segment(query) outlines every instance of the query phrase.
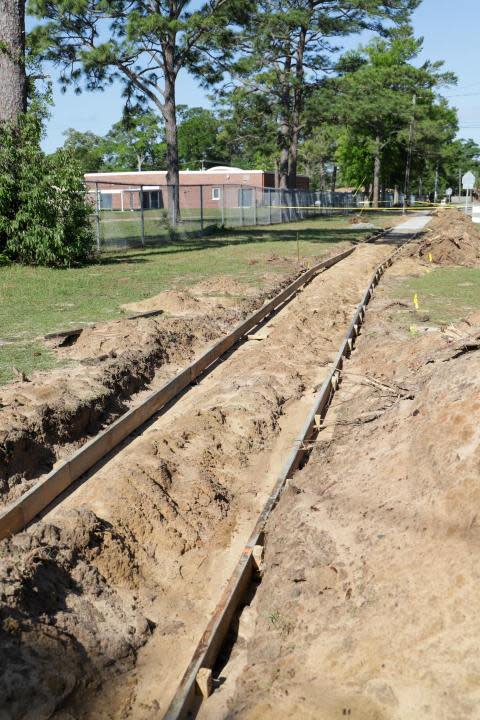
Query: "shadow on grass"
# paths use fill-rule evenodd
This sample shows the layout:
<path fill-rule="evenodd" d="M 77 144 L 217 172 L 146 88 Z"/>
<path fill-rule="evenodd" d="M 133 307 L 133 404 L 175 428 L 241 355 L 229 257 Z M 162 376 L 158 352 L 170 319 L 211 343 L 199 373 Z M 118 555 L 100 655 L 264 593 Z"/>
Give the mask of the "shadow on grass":
<path fill-rule="evenodd" d="M 110 251 L 111 255 L 100 257 L 99 264 L 135 263 L 147 261 L 149 256 L 154 256 L 160 254 L 174 254 L 245 245 L 278 242 L 291 242 L 297 239 L 297 230 L 277 230 L 273 232 L 260 229 L 253 229 L 234 232 L 234 237 L 229 237 L 228 232 L 222 231 L 222 237 L 212 234 L 198 238 L 157 238 L 148 240 L 144 249 L 138 248 L 138 254 L 128 248 Z M 300 241 L 321 245 L 326 244 L 331 245 L 345 241 L 361 238 L 369 235 L 370 231 L 357 231 L 353 228 L 329 229 L 325 230 L 313 228 L 298 230 Z M 136 238 L 124 238 L 125 246 L 136 240 Z"/>

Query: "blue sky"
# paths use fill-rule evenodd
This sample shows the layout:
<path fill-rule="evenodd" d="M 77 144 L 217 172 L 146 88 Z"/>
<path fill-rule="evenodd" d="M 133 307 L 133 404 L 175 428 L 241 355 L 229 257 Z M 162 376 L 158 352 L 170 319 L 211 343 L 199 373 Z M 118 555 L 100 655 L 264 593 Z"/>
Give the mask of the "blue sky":
<path fill-rule="evenodd" d="M 480 0 L 423 0 L 413 19 L 416 34 L 424 37 L 424 52 L 420 59 L 445 60 L 445 67 L 458 75 L 458 86 L 449 89 L 445 92 L 454 106 L 458 108 L 460 121 L 460 137 L 471 137 L 480 143 L 480 76 L 478 72 L 480 56 L 479 50 Z M 49 67 L 54 87 L 54 106 L 43 145 L 45 150 L 50 152 L 63 143 L 62 132 L 71 127 L 81 131 L 90 130 L 102 136 L 120 117 L 122 108 L 121 86 L 114 86 L 103 92 L 85 92 L 78 96 L 71 89 L 64 94 L 60 92 L 55 69 Z M 185 74 L 179 76 L 177 91 L 178 102 L 194 106 L 209 106 L 207 94 L 193 78 Z M 356 38 L 348 46 L 358 44 L 360 38 Z"/>

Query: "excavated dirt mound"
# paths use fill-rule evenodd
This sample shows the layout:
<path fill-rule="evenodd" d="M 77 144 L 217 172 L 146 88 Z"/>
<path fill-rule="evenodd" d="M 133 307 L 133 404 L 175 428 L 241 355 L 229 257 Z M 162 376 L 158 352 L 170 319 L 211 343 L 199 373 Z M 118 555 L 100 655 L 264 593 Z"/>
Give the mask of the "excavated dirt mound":
<path fill-rule="evenodd" d="M 238 320 L 242 313 L 234 312 L 227 316 L 196 320 L 143 319 L 132 321 L 121 321 L 85 330 L 73 347 L 59 349 L 59 354 L 82 362 L 74 365 L 47 373 L 40 373 L 29 382 L 18 382 L 0 388 L 0 490 L 2 502 L 7 502 L 28 488 L 29 484 L 25 482 L 49 471 L 57 460 L 68 452 L 72 443 L 81 443 L 100 430 L 103 424 L 112 420 L 127 409 L 129 398 L 153 380 L 158 368 L 174 373 L 178 366 L 187 364 L 198 351 L 225 332 L 230 323 Z"/>
<path fill-rule="evenodd" d="M 139 571 L 126 551 L 123 540 L 113 528 L 90 512 L 79 510 L 65 515 L 62 529 L 51 525 L 43 524 L 0 545 L 0 639 L 2 650 L 0 654 L 0 709 L 3 718 L 50 718 L 60 703 L 89 680 L 109 672 L 115 662 L 115 672 L 133 666 L 139 647 L 146 642 L 151 633 L 150 622 L 137 610 L 134 596 L 129 600 L 121 599 L 111 583 L 107 581 L 101 562 L 97 564 L 100 548 L 110 548 L 110 574 L 121 560 L 133 580 Z"/>
<path fill-rule="evenodd" d="M 43 717 L 148 720 L 162 716 L 222 586 L 229 577 L 256 516 L 268 496 L 325 372 L 373 269 L 392 252 L 389 246 L 364 246 L 336 267 L 316 278 L 257 334 L 265 339 L 250 339 L 176 403 L 86 480 L 32 528 L 1 546 L 10 569 L 0 577 L 0 602 L 8 657 L 0 683 L 12 720 L 20 720 L 24 707 L 13 702 L 9 669 L 14 674 L 16 694 L 28 699 L 29 706 L 34 710 L 49 698 Z M 48 558 L 37 561 L 37 539 L 48 532 Z M 30 593 L 38 593 L 46 612 L 31 612 Z M 65 644 L 62 652 L 54 641 L 59 636 Z M 21 616 L 21 629 L 12 621 Z M 138 654 L 134 668 L 128 668 Z"/>
<path fill-rule="evenodd" d="M 254 286 L 243 283 L 229 276 L 215 276 L 217 277 L 207 279 L 195 285 L 190 290 L 194 294 L 217 296 L 236 296 L 238 297 L 255 295 L 257 291 Z M 278 282 L 278 275 L 275 280 Z M 268 277 L 266 279 L 268 286 Z"/>
<path fill-rule="evenodd" d="M 162 310 L 167 313 L 178 316 L 185 315 L 205 315 L 214 308 L 228 307 L 234 305 L 241 299 L 258 296 L 259 292 L 254 286 L 239 282 L 234 278 L 227 276 L 217 276 L 203 280 L 186 290 L 173 290 L 165 291 L 157 295 L 138 302 L 122 305 L 121 309 L 127 312 L 134 313 L 147 312 L 155 310 Z M 263 294 L 271 293 L 277 288 L 281 279 L 277 273 L 270 277 L 265 276 L 265 280 Z"/>
<path fill-rule="evenodd" d="M 434 217 L 421 244 L 419 251 L 419 257 L 431 260 L 436 264 L 449 265 L 474 266 L 480 263 L 480 231 L 470 218 L 460 211 L 454 210 L 442 210 Z"/>
<path fill-rule="evenodd" d="M 172 315 L 204 315 L 207 311 L 206 305 L 209 304 L 205 300 L 202 302 L 188 291 L 165 291 L 153 297 L 134 303 L 122 304 L 121 309 L 127 312 L 136 313 L 146 312 L 156 310 L 162 310 Z"/>
<path fill-rule="evenodd" d="M 198 720 L 286 720 L 309 719 L 334 720 L 346 716 L 363 720 L 453 720 L 479 717 L 480 683 L 478 588 L 480 425 L 480 333 L 478 314 L 445 330 L 409 338 L 391 320 L 397 310 L 379 295 L 369 308 L 365 328 L 352 359 L 346 364 L 342 383 L 307 466 L 295 476 L 268 524 L 263 578 L 253 601 L 240 618 L 237 641 L 226 665 L 219 669 L 220 687 L 203 706 Z"/>
<path fill-rule="evenodd" d="M 193 342 L 197 344 L 206 342 L 222 332 L 231 323 L 239 319 L 243 313 L 237 309 L 226 312 L 212 313 L 210 318 L 201 317 L 173 318 L 161 316 L 150 318 L 140 318 L 133 320 L 120 320 L 85 329 L 73 345 L 58 349 L 58 354 L 69 359 L 81 360 L 86 362 L 100 358 L 104 359 L 140 351 L 152 346 L 162 348 L 164 362 L 177 361 L 185 365 L 190 356 L 189 345 Z"/>
<path fill-rule="evenodd" d="M 62 338 L 49 342 L 59 357 L 68 361 L 68 366 L 51 372 L 38 373 L 28 380 L 0 387 L 0 506 L 13 499 L 29 488 L 36 478 L 51 470 L 55 463 L 99 431 L 103 425 L 110 422 L 128 409 L 134 395 L 151 384 L 164 382 L 251 312 L 262 305 L 266 298 L 273 296 L 298 275 L 298 269 L 291 274 L 273 278 L 257 296 L 242 300 L 229 298 L 218 300 L 184 293 L 200 311 L 192 316 L 174 318 L 161 315 L 157 317 L 118 320 L 83 329 L 79 337 L 66 341 Z M 179 293 L 162 293 L 171 298 Z"/>

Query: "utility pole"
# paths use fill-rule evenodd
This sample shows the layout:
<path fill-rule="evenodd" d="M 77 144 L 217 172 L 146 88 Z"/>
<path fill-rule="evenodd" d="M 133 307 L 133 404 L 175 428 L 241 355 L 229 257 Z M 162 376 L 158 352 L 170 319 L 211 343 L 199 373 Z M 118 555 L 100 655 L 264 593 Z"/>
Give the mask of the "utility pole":
<path fill-rule="evenodd" d="M 462 176 L 462 171 L 460 167 L 459 172 L 459 182 L 458 186 L 459 190 L 458 192 L 458 196 L 461 197 L 462 191 L 462 184 L 461 180 Z"/>
<path fill-rule="evenodd" d="M 437 163 L 435 175 L 435 179 L 434 196 L 434 203 L 437 204 L 438 200 L 438 184 L 439 178 L 438 167 L 438 163 Z"/>
<path fill-rule="evenodd" d="M 405 175 L 404 198 L 403 205 L 403 214 L 406 214 L 406 209 L 407 195 L 409 191 L 410 179 L 411 168 L 412 152 L 415 124 L 415 118 L 416 96 L 415 92 L 412 99 L 412 116 L 410 124 L 409 135 L 409 139 L 406 168 Z"/>

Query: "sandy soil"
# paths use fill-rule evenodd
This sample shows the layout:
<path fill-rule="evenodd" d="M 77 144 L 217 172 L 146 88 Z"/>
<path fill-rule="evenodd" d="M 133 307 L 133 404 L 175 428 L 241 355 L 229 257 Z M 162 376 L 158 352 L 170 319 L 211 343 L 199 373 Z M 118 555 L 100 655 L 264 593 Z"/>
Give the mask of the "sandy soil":
<path fill-rule="evenodd" d="M 480 230 L 478 225 L 472 223 L 471 218 L 459 210 L 449 209 L 445 210 L 439 210 L 431 222 L 427 232 L 427 236 L 421 244 L 419 252 L 419 257 L 429 260 L 436 264 L 446 265 L 477 266 L 480 262 Z"/>
<path fill-rule="evenodd" d="M 240 617 L 237 641 L 226 665 L 219 668 L 220 687 L 203 706 L 199 719 L 287 720 L 292 719 L 332 720 L 346 716 L 363 720 L 398 720 L 480 718 L 480 678 L 478 592 L 480 428 L 480 320 L 479 313 L 454 327 L 409 336 L 401 328 L 394 290 L 394 274 L 413 268 L 411 258 L 393 273 L 389 270 L 368 310 L 366 324 L 354 354 L 346 366 L 343 381 L 309 461 L 284 494 L 268 525 L 263 577 L 255 597 Z"/>
<path fill-rule="evenodd" d="M 138 313 L 156 310 L 163 310 L 176 316 L 184 314 L 188 315 L 205 314 L 206 308 L 211 307 L 233 306 L 238 298 L 252 297 L 258 294 L 258 290 L 253 286 L 241 283 L 234 278 L 223 276 L 217 276 L 198 283 L 186 290 L 172 290 L 163 292 L 155 296 L 136 303 L 130 303 L 120 306 L 125 312 Z"/>
<path fill-rule="evenodd" d="M 0 506 L 22 494 L 44 473 L 49 472 L 55 463 L 66 456 L 143 397 L 138 394 L 167 380 L 241 320 L 292 281 L 303 268 L 290 264 L 290 271 L 282 276 L 276 273 L 269 275 L 262 290 L 245 288 L 232 279 L 229 295 L 227 278 L 213 278 L 186 291 L 168 291 L 130 307 L 130 313 L 163 308 L 166 314 L 148 318 L 118 320 L 86 328 L 75 341 L 54 340 L 50 343 L 60 358 L 68 361 L 68 366 L 51 372 L 38 373 L 26 382 L 15 382 L 0 388 Z"/>
<path fill-rule="evenodd" d="M 373 268 L 391 253 L 391 246 L 359 246 L 354 255 L 312 281 L 258 336 L 245 344 L 101 468 L 33 528 L 0 546 L 7 583 L 1 591 L 2 644 L 0 706 L 8 707 L 12 718 L 28 717 L 29 708 L 35 708 L 36 718 L 154 718 L 165 709 L 195 644 L 237 560 L 240 549 L 272 485 L 311 402 L 311 398 L 337 348 Z"/>

